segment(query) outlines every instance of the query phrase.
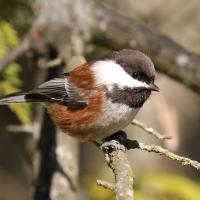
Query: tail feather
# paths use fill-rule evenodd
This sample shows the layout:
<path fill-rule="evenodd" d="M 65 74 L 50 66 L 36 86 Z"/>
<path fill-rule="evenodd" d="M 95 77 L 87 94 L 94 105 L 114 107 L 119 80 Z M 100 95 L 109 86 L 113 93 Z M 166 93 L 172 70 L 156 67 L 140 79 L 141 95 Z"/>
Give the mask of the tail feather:
<path fill-rule="evenodd" d="M 19 93 L 14 93 L 6 96 L 0 99 L 0 105 L 7 105 L 13 103 L 24 103 L 26 102 L 25 95 L 26 97 L 26 93 L 21 93 L 17 92 Z"/>

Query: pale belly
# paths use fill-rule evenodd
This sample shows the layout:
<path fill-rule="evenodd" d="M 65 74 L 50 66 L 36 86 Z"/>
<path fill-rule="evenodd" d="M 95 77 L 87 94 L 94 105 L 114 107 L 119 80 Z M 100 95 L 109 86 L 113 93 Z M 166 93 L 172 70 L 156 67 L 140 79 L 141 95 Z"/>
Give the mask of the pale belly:
<path fill-rule="evenodd" d="M 109 100 L 104 103 L 104 114 L 99 117 L 93 126 L 93 130 L 94 130 L 93 134 L 95 134 L 94 138 L 96 141 L 100 141 L 105 138 L 120 130 L 124 128 L 133 120 L 137 113 L 139 109 L 130 108 L 130 107 L 124 104 L 117 103 L 113 103 Z"/>
<path fill-rule="evenodd" d="M 134 109 L 124 104 L 117 103 L 113 103 L 109 100 L 105 99 L 103 103 L 103 110 L 102 114 L 98 114 L 98 110 L 93 113 L 93 109 L 88 109 L 87 112 L 85 110 L 77 111 L 72 112 L 68 110 L 66 106 L 62 106 L 57 104 L 52 104 L 48 107 L 53 119 L 55 122 L 63 132 L 67 133 L 72 136 L 78 138 L 83 141 L 93 140 L 94 141 L 101 142 L 101 140 L 124 128 L 133 120 L 137 113 L 139 109 Z"/>

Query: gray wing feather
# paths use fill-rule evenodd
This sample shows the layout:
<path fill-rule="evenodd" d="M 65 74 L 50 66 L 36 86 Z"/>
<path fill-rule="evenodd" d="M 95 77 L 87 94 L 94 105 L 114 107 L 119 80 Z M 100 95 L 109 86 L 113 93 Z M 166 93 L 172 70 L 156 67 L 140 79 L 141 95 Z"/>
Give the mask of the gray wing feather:
<path fill-rule="evenodd" d="M 81 107 L 87 105 L 88 101 L 87 98 L 82 95 L 77 87 L 71 83 L 70 84 L 67 80 L 67 78 L 56 78 L 42 84 L 37 88 L 26 95 L 27 100 L 31 100 L 31 99 L 40 101 L 49 102 L 56 102 L 60 104 L 65 105 L 69 107 L 74 108 Z"/>

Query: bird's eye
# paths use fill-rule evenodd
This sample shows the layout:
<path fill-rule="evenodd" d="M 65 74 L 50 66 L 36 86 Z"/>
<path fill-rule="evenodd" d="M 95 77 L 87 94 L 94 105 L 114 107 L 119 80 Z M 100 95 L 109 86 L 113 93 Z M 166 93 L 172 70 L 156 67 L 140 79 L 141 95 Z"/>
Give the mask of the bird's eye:
<path fill-rule="evenodd" d="M 138 72 L 134 72 L 132 76 L 135 78 L 137 78 L 139 74 Z"/>

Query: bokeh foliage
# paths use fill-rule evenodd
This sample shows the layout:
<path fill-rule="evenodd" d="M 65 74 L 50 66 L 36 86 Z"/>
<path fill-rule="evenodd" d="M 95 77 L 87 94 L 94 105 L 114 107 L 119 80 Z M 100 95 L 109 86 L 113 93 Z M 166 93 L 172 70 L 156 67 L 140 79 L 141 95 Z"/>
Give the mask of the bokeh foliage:
<path fill-rule="evenodd" d="M 12 63 L 7 67 L 1 75 L 0 84 L 0 96 L 2 96 L 15 92 L 19 91 L 23 83 L 20 78 L 20 76 L 21 66 L 15 63 Z M 0 58 L 2 58 L 9 50 L 17 45 L 18 41 L 18 37 L 16 32 L 10 24 L 4 21 L 0 21 Z M 24 104 L 11 104 L 13 105 L 9 105 L 9 107 L 16 115 L 21 122 L 22 123 L 28 123 L 30 120 L 30 114 L 31 108 L 30 110 L 30 105 Z"/>
<path fill-rule="evenodd" d="M 159 174 L 151 173 L 153 174 L 148 174 L 144 175 L 138 179 L 138 181 L 136 185 L 136 190 L 135 199 L 138 200 L 191 200 L 198 200 L 200 196 L 200 184 L 191 179 L 190 179 L 186 177 L 173 174 Z"/>
<path fill-rule="evenodd" d="M 167 173 L 162 173 L 158 174 L 154 173 L 148 173 L 141 176 L 142 177 L 137 177 L 136 181 L 134 185 L 135 196 L 135 200 L 190 200 L 198 200 L 200 196 L 200 183 L 186 177 L 178 175 Z M 83 183 L 89 190 L 90 197 L 94 200 L 114 200 L 114 194 L 109 190 L 108 190 L 96 185 L 93 178 L 89 177 L 84 177 L 84 183 Z"/>
<path fill-rule="evenodd" d="M 36 1 L 34 0 L 0 0 L 0 20 L 4 20 L 14 25 L 18 32 L 20 32 L 20 35 L 23 35 L 24 33 L 30 25 L 31 21 L 29 20 L 31 15 L 33 15 L 31 5 Z"/>

